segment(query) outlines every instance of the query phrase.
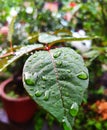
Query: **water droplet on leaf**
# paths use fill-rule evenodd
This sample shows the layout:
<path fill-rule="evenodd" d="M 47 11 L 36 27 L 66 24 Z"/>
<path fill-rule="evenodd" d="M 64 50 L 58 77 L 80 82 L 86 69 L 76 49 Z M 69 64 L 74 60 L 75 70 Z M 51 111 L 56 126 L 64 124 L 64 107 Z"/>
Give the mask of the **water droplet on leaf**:
<path fill-rule="evenodd" d="M 52 94 L 55 94 L 55 91 L 52 91 Z"/>
<path fill-rule="evenodd" d="M 57 58 L 61 55 L 61 51 L 57 51 L 59 52 L 54 53 L 53 57 L 56 58 Z"/>
<path fill-rule="evenodd" d="M 42 76 L 42 78 L 45 82 L 47 79 L 47 77 L 46 76 Z"/>
<path fill-rule="evenodd" d="M 81 72 L 78 74 L 77 75 L 78 78 L 84 80 L 88 79 L 88 77 L 87 73 L 82 71 L 83 72 Z"/>
<path fill-rule="evenodd" d="M 50 91 L 46 90 L 48 91 L 45 91 L 44 101 L 45 99 L 47 101 L 49 99 Z"/>
<path fill-rule="evenodd" d="M 33 86 L 32 85 L 34 86 L 35 85 L 35 81 L 31 74 L 27 72 L 24 74 L 24 79 L 26 84 L 29 85 Z"/>
<path fill-rule="evenodd" d="M 34 52 L 29 53 L 32 55 L 33 53 Z"/>
<path fill-rule="evenodd" d="M 62 64 L 62 61 L 58 61 L 55 63 L 59 66 L 63 65 Z"/>
<path fill-rule="evenodd" d="M 78 104 L 75 102 L 71 105 L 70 112 L 71 116 L 76 116 L 78 112 L 79 108 Z"/>
<path fill-rule="evenodd" d="M 30 88 L 30 91 L 34 91 L 34 88 Z"/>
<path fill-rule="evenodd" d="M 69 122 L 65 116 L 64 119 L 62 121 L 64 130 L 72 130 L 72 128 Z"/>
<path fill-rule="evenodd" d="M 35 96 L 40 97 L 42 95 L 42 91 L 38 90 L 37 90 L 35 94 Z"/>
<path fill-rule="evenodd" d="M 35 72 L 33 76 L 34 76 L 35 80 L 38 76 L 38 73 Z"/>

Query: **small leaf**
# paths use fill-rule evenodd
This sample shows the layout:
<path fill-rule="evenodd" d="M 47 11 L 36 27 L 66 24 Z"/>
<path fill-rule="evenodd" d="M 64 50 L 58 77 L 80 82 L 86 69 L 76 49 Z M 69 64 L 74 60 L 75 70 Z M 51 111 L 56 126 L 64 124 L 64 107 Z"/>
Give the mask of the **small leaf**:
<path fill-rule="evenodd" d="M 45 33 L 40 33 L 39 36 L 38 40 L 39 42 L 47 44 L 61 39 L 62 38 L 54 35 L 52 35 Z"/>
<path fill-rule="evenodd" d="M 0 71 L 1 71 L 11 64 L 12 63 L 21 57 L 25 54 L 27 54 L 27 53 L 32 51 L 43 47 L 43 46 L 39 44 L 34 44 L 36 45 L 29 45 L 21 47 L 20 46 L 18 50 L 16 47 L 16 52 L 15 50 L 14 55 L 11 55 L 7 57 L 1 58 L 0 59 Z"/>
<path fill-rule="evenodd" d="M 83 99 L 84 93 L 88 85 L 88 77 L 89 77 L 87 68 L 85 66 L 82 57 L 73 50 L 69 48 L 65 47 L 54 49 L 53 49 L 49 51 L 39 51 L 29 57 L 24 66 L 23 73 L 24 77 L 25 73 L 30 73 L 32 77 L 30 78 L 35 79 L 35 85 L 32 86 L 27 84 L 24 78 L 23 76 L 23 81 L 24 86 L 28 93 L 33 95 L 32 97 L 35 101 L 36 102 L 47 111 L 53 115 L 59 122 L 63 123 L 65 129 L 68 128 L 71 130 L 71 126 L 74 118 L 71 113 L 75 114 L 76 115 L 78 107 L 81 103 Z M 83 80 L 77 76 L 80 72 L 84 72 L 87 76 L 87 78 L 81 77 L 85 79 Z M 40 96 L 35 96 L 38 91 L 40 92 Z M 31 92 L 31 88 L 34 90 L 32 94 Z M 56 57 L 55 54 L 59 54 Z M 73 103 L 77 103 L 75 104 L 72 106 Z M 57 52 L 62 52 L 60 53 Z"/>
<path fill-rule="evenodd" d="M 77 41 L 88 40 L 98 38 L 97 36 L 91 37 L 83 37 L 79 38 L 70 36 L 68 37 L 69 36 L 64 37 L 66 36 L 63 37 L 55 35 L 53 35 L 45 33 L 40 33 L 38 39 L 38 41 L 45 44 L 49 44 L 49 42 L 52 46 L 53 45 L 56 43 L 61 42 L 59 43 L 64 42 L 73 41 Z"/>

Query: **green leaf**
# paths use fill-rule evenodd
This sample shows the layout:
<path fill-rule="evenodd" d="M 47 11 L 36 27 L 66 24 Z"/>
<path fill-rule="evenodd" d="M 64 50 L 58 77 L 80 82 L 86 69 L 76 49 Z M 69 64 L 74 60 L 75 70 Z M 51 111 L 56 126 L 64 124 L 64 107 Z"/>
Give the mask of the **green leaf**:
<path fill-rule="evenodd" d="M 11 55 L 6 57 L 0 58 L 0 71 L 2 71 L 8 66 L 15 61 L 21 57 L 25 54 L 26 54 L 32 51 L 43 47 L 43 46 L 39 44 L 34 44 L 36 45 L 29 45 L 21 47 L 15 50 L 14 55 Z"/>
<path fill-rule="evenodd" d="M 47 44 L 52 42 L 55 41 L 60 40 L 62 38 L 58 36 L 45 33 L 40 33 L 38 39 L 39 42 Z"/>
<path fill-rule="evenodd" d="M 35 101 L 47 111 L 53 115 L 59 122 L 62 122 L 65 127 L 69 127 L 69 124 L 72 125 L 73 121 L 72 111 L 77 111 L 78 106 L 80 105 L 83 99 L 83 96 L 86 89 L 88 85 L 88 77 L 89 77 L 87 68 L 85 66 L 82 57 L 73 50 L 69 48 L 65 47 L 54 49 L 53 49 L 49 51 L 39 51 L 29 57 L 24 66 L 23 73 L 23 80 L 24 86 L 27 91 Z M 76 106 L 77 107 L 72 107 L 75 102 Z M 65 122 L 64 118 L 65 119 L 67 120 Z M 32 81 L 30 82 L 27 81 Z"/>
<path fill-rule="evenodd" d="M 75 41 L 77 41 L 88 40 L 98 38 L 97 36 L 91 37 L 83 37 L 79 38 L 75 37 L 69 37 L 71 36 L 67 37 L 63 37 L 59 36 L 46 33 L 40 33 L 38 39 L 38 41 L 45 44 L 49 44 L 49 43 L 53 45 L 56 43 L 61 42 Z"/>

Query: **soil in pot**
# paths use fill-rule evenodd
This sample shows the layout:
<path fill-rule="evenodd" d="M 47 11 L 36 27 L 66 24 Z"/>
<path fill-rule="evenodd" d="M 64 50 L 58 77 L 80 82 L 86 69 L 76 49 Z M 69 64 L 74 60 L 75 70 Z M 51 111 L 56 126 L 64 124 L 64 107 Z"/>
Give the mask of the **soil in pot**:
<path fill-rule="evenodd" d="M 28 96 L 28 95 L 24 88 L 23 87 L 22 83 L 20 82 L 22 81 L 18 81 L 21 83 L 16 84 L 15 82 L 11 82 L 6 86 L 4 90 L 7 96 L 13 98 L 17 98 L 24 97 Z"/>

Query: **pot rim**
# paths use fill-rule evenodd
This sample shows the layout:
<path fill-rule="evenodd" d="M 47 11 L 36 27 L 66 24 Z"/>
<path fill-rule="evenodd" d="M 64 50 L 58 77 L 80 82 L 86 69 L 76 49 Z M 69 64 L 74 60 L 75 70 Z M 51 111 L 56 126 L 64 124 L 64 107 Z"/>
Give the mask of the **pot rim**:
<path fill-rule="evenodd" d="M 0 84 L 0 95 L 2 99 L 5 99 L 9 101 L 17 101 L 18 102 L 23 101 L 30 100 L 30 96 L 26 96 L 17 98 L 13 98 L 8 96 L 7 95 L 4 90 L 5 86 L 9 83 L 13 81 L 13 78 L 11 76 L 10 78 L 4 81 Z"/>

